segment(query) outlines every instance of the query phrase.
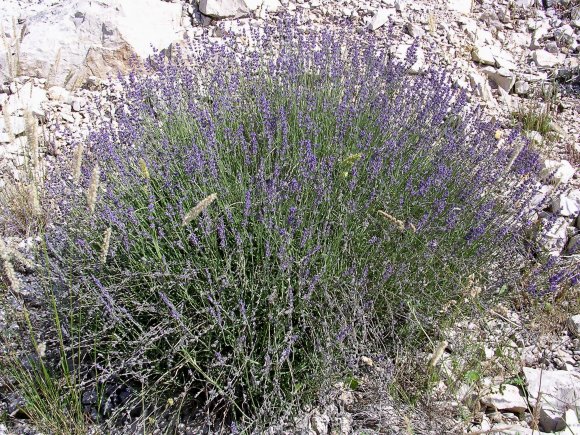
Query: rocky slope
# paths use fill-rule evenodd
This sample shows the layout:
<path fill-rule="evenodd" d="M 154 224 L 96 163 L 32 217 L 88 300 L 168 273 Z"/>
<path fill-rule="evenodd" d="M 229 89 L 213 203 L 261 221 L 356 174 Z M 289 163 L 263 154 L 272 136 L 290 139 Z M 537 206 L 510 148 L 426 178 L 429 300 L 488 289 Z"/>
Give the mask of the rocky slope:
<path fill-rule="evenodd" d="M 148 0 L 59 1 L 55 0 L 3 0 L 0 18 L 5 56 L 0 56 L 0 195 L 4 195 L 3 207 L 11 204 L 7 197 L 26 176 L 24 169 L 31 125 L 27 116 L 33 116 L 36 133 L 41 137 L 40 160 L 45 167 L 69 154 L 74 141 L 82 141 L 90 129 L 89 112 L 97 109 L 96 100 L 114 101 L 119 94 L 113 78 L 157 50 L 165 50 L 187 38 L 194 41 L 205 33 L 219 40 L 226 32 L 234 34 L 243 43 L 244 33 L 284 14 L 297 15 L 303 27 L 347 27 L 354 33 L 374 32 L 389 45 L 390 55 L 403 59 L 414 40 L 418 42 L 417 60 L 409 72 L 415 75 L 434 65 L 447 71 L 456 85 L 469 91 L 472 102 L 484 105 L 486 116 L 498 120 L 505 129 L 497 132 L 498 140 L 516 125 L 513 113 L 529 114 L 526 134 L 545 154 L 545 185 L 540 186 L 537 203 L 545 206 L 540 214 L 532 217 L 545 229 L 544 246 L 554 256 L 561 256 L 579 268 L 580 238 L 580 172 L 580 99 L 580 4 L 571 1 L 497 0 L 422 0 L 416 1 L 394 0 L 203 0 L 199 2 Z M 580 433 L 580 322 L 577 314 L 549 331 L 529 331 L 534 320 L 506 307 L 499 307 L 487 316 L 449 332 L 439 364 L 451 380 L 453 362 L 459 348 L 477 344 L 482 350 L 482 364 L 501 367 L 496 376 L 468 383 L 455 379 L 456 388 L 451 391 L 444 379 L 433 393 L 437 418 L 404 409 L 377 407 L 366 395 L 338 394 L 337 401 L 326 408 L 310 411 L 301 423 L 305 434 L 347 433 L 365 427 L 365 433 L 408 433 L 412 426 L 416 433 L 445 433 L 465 431 L 527 434 L 538 428 L 545 432 Z M 4 239 L 9 249 L 26 254 L 35 241 L 22 235 L 28 228 L 4 222 Z M 517 363 L 514 367 L 505 367 L 498 353 Z M 5 404 L 8 415 L 16 411 L 9 399 Z M 385 38 L 391 23 L 395 40 Z M 536 122 L 545 112 L 551 115 L 542 122 Z M 515 376 L 521 383 L 504 384 Z M 7 327 L 0 312 L 0 327 Z M 369 370 L 379 370 L 371 360 Z M 0 433 L 8 433 L 5 426 L 0 425 Z"/>

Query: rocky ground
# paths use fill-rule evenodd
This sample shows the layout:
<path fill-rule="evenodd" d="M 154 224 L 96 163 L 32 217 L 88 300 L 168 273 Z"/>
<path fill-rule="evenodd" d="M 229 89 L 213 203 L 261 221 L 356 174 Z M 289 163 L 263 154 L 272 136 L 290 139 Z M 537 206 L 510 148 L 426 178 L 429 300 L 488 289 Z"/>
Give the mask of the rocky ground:
<path fill-rule="evenodd" d="M 373 31 L 388 46 L 391 55 L 402 59 L 415 39 L 419 44 L 416 61 L 409 73 L 419 74 L 432 65 L 447 71 L 456 85 L 469 91 L 470 100 L 485 107 L 485 115 L 500 122 L 499 139 L 518 123 L 514 113 L 522 114 L 526 134 L 545 155 L 545 183 L 535 201 L 546 206 L 534 219 L 547 229 L 544 244 L 551 255 L 564 257 L 575 267 L 580 267 L 580 121 L 580 3 L 568 0 L 480 0 L 328 0 L 201 0 L 199 4 L 183 0 L 108 0 L 99 2 L 86 0 L 3 0 L 0 15 L 3 44 L 0 59 L 0 205 L 15 208 L 27 179 L 26 161 L 32 133 L 40 137 L 39 163 L 45 168 L 68 155 L 75 141 L 82 141 L 90 129 L 89 112 L 97 109 L 96 100 L 114 101 L 120 92 L 111 76 L 128 70 L 133 56 L 143 59 L 155 49 L 162 50 L 187 38 L 195 40 L 205 33 L 218 40 L 227 32 L 243 38 L 243 33 L 283 14 L 298 15 L 302 26 L 347 28 L 356 34 Z M 574 315 L 542 322 L 513 307 L 499 306 L 472 323 L 458 324 L 442 341 L 440 358 L 441 378 L 434 388 L 432 403 L 415 411 L 387 401 L 372 399 L 387 394 L 374 384 L 355 393 L 337 387 L 336 401 L 305 414 L 299 425 L 307 434 L 386 433 L 483 433 L 526 434 L 548 432 L 580 434 L 580 313 L 573 311 L 579 289 L 572 289 L 568 304 Z M 35 242 L 31 223 L 24 210 L 19 222 L 0 222 L 6 247 L 3 256 L 27 256 Z M 467 353 L 481 362 L 468 378 L 457 379 L 456 367 L 468 360 Z M 28 431 L 20 422 L 13 428 L 0 423 L 0 434 Z M 5 397 L 5 413 L 17 415 L 17 406 Z M 384 369 L 378 362 L 363 361 L 370 373 Z M 395 37 L 385 39 L 391 21 Z M 0 310 L 0 328 L 9 328 Z"/>

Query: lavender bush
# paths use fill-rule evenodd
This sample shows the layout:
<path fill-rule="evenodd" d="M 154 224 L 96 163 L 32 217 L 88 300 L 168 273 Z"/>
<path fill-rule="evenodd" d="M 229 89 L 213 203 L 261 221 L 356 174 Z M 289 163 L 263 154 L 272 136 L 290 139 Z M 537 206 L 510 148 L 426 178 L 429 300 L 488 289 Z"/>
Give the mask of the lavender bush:
<path fill-rule="evenodd" d="M 204 49 L 160 55 L 149 63 L 146 71 L 123 79 L 123 96 L 113 113 L 102 116 L 87 145 L 76 149 L 72 176 L 57 175 L 59 191 L 67 192 L 61 206 L 67 221 L 46 234 L 51 289 L 64 333 L 63 341 L 93 420 L 113 424 L 138 421 L 141 426 L 172 428 L 184 419 L 203 419 L 211 430 L 255 430 L 320 397 L 328 386 L 354 372 L 359 356 L 385 354 L 402 342 L 415 347 L 449 315 L 450 302 L 460 310 L 474 280 L 487 291 L 502 275 L 519 244 L 527 197 L 532 194 L 538 158 L 516 133 L 497 142 L 495 125 L 483 121 L 479 110 L 467 107 L 465 93 L 452 87 L 444 74 L 433 69 L 417 77 L 405 73 L 414 56 L 412 46 L 406 64 L 391 60 L 373 38 L 325 32 L 301 33 L 295 25 L 287 24 L 242 37 L 247 46 L 227 37 L 219 42 L 203 40 Z"/>

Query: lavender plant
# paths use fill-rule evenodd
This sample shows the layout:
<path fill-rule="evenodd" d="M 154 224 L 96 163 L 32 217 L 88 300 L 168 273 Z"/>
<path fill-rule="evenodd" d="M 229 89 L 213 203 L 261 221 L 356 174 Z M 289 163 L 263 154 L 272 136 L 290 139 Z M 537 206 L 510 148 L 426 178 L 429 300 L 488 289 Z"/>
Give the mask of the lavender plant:
<path fill-rule="evenodd" d="M 527 197 L 532 194 L 539 160 L 516 133 L 498 143 L 494 125 L 482 120 L 481 111 L 468 107 L 464 92 L 453 88 L 444 74 L 433 69 L 418 77 L 405 73 L 414 60 L 412 47 L 406 63 L 395 62 L 373 38 L 328 32 L 301 33 L 295 25 L 287 24 L 246 35 L 247 48 L 229 37 L 217 42 L 203 39 L 203 50 L 173 51 L 170 59 L 160 54 L 150 61 L 146 71 L 123 79 L 124 96 L 113 113 L 99 119 L 100 127 L 74 152 L 74 177 L 55 176 L 52 181 L 66 194 L 61 204 L 67 221 L 46 233 L 50 283 L 75 369 L 82 373 L 85 395 L 97 397 L 92 419 L 110 424 L 137 421 L 144 426 L 164 425 L 169 430 L 184 419 L 202 419 L 214 431 L 252 431 L 320 397 L 328 386 L 352 372 L 360 355 L 385 354 L 402 342 L 415 346 L 423 336 L 437 330 L 452 300 L 460 308 L 475 277 L 481 288 L 490 289 L 520 245 L 519 235 L 525 223 Z"/>

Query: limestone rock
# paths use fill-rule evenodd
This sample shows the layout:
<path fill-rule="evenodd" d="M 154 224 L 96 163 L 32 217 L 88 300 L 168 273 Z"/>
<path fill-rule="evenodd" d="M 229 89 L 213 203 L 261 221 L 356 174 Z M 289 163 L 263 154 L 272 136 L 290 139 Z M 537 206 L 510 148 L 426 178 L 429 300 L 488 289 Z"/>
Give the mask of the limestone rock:
<path fill-rule="evenodd" d="M 577 411 L 572 409 L 568 409 L 565 414 L 566 428 L 563 435 L 575 435 L 580 434 L 580 423 L 578 418 Z"/>
<path fill-rule="evenodd" d="M 200 12 L 205 15 L 216 18 L 237 18 L 249 15 L 250 9 L 245 1 L 241 0 L 200 0 L 199 7 Z"/>
<path fill-rule="evenodd" d="M 573 335 L 577 336 L 575 337 L 580 337 L 580 314 L 578 314 L 573 316 L 569 318 L 568 324 L 569 328 Z"/>
<path fill-rule="evenodd" d="M 272 12 L 276 12 L 282 8 L 282 3 L 278 0 L 264 0 L 261 6 L 263 11 Z"/>
<path fill-rule="evenodd" d="M 25 130 L 25 121 L 23 117 L 10 116 L 8 118 L 9 126 L 6 126 L 4 117 L 0 117 L 0 142 L 10 142 L 7 140 L 10 132 L 15 136 L 22 134 Z M 3 138 L 2 132 L 7 134 L 5 136 L 6 140 L 1 139 Z"/>
<path fill-rule="evenodd" d="M 477 45 L 472 51 L 472 59 L 477 62 L 484 64 L 512 70 L 516 69 L 515 61 L 512 55 L 499 47 L 492 45 Z"/>
<path fill-rule="evenodd" d="M 574 30 L 571 25 L 567 24 L 566 24 L 554 30 L 554 37 L 557 41 L 561 41 L 562 39 L 566 39 L 566 37 L 574 37 Z"/>
<path fill-rule="evenodd" d="M 514 56 L 507 50 L 499 49 L 495 55 L 496 64 L 500 68 L 504 68 L 513 71 L 518 69 Z"/>
<path fill-rule="evenodd" d="M 527 382 L 530 405 L 533 409 L 536 405 L 540 407 L 540 428 L 545 431 L 556 431 L 565 429 L 566 425 L 564 416 L 568 409 L 573 409 L 580 406 L 580 373 L 561 370 L 549 371 L 538 369 L 524 367 L 523 371 L 526 382 Z"/>
<path fill-rule="evenodd" d="M 316 435 L 328 435 L 328 429 L 330 421 L 330 417 L 328 415 L 317 412 L 315 412 L 310 419 L 310 425 L 312 429 Z"/>
<path fill-rule="evenodd" d="M 422 48 L 418 47 L 415 54 L 416 59 L 413 65 L 412 64 L 408 71 L 411 74 L 419 74 L 425 70 L 425 54 Z M 408 51 L 411 45 L 407 44 L 399 44 L 396 48 L 393 54 L 395 58 L 401 61 L 406 61 Z"/>
<path fill-rule="evenodd" d="M 405 30 L 410 36 L 414 38 L 422 36 L 425 34 L 425 31 L 422 27 L 412 23 L 407 23 L 405 26 Z"/>
<path fill-rule="evenodd" d="M 373 17 L 368 26 L 370 30 L 374 31 L 381 27 L 387 23 L 390 17 L 396 14 L 396 8 L 389 8 L 387 9 L 378 9 L 375 13 Z"/>
<path fill-rule="evenodd" d="M 245 0 L 244 2 L 247 7 L 250 11 L 254 11 L 259 9 L 262 5 L 263 4 L 261 0 Z"/>
<path fill-rule="evenodd" d="M 534 194 L 529 201 L 528 206 L 532 211 L 539 206 L 544 209 L 545 202 L 547 197 L 552 190 L 551 186 L 544 185 L 540 183 L 536 183 L 535 193 Z"/>
<path fill-rule="evenodd" d="M 502 385 L 504 386 L 494 388 L 491 393 L 483 397 L 481 402 L 489 408 L 501 411 L 512 411 L 517 413 L 525 411 L 528 407 L 527 401 L 525 399 L 520 393 L 519 389 L 513 385 Z"/>
<path fill-rule="evenodd" d="M 71 101 L 71 96 L 69 91 L 61 87 L 57 86 L 53 86 L 48 89 L 48 97 L 50 100 L 63 102 L 66 103 L 70 103 Z"/>
<path fill-rule="evenodd" d="M 540 174 L 544 179 L 551 180 L 555 183 L 560 183 L 565 184 L 569 182 L 575 174 L 575 170 L 573 166 L 566 160 L 556 161 L 558 160 L 545 160 L 544 163 L 543 168 Z"/>
<path fill-rule="evenodd" d="M 528 94 L 530 90 L 530 86 L 528 82 L 520 80 L 519 80 L 515 82 L 514 89 L 515 93 L 519 95 L 524 95 Z"/>
<path fill-rule="evenodd" d="M 475 94 L 480 97 L 485 101 L 493 101 L 493 96 L 487 79 L 479 74 L 475 72 L 471 72 L 469 75 L 470 83 L 472 89 Z"/>
<path fill-rule="evenodd" d="M 333 421 L 332 427 L 335 428 L 336 426 L 336 430 L 333 429 L 333 434 L 349 434 L 353 433 L 352 427 L 353 425 L 353 417 L 349 414 L 344 414 L 346 415 L 340 416 Z"/>
<path fill-rule="evenodd" d="M 525 136 L 533 143 L 540 145 L 542 144 L 544 140 L 542 135 L 540 132 L 536 131 L 527 131 L 526 133 L 525 131 Z"/>
<path fill-rule="evenodd" d="M 515 81 L 515 77 L 508 69 L 504 68 L 496 69 L 490 66 L 489 66 L 482 69 L 483 72 L 494 82 L 501 88 L 508 92 L 509 92 L 514 85 Z"/>
<path fill-rule="evenodd" d="M 14 114 L 20 111 L 28 110 L 37 116 L 44 116 L 44 112 L 42 106 L 47 100 L 47 92 L 43 89 L 33 85 L 30 80 L 23 85 L 17 88 L 16 92 L 9 96 L 6 107 L 9 114 Z"/>
<path fill-rule="evenodd" d="M 449 9 L 464 14 L 468 14 L 471 12 L 473 5 L 473 1 L 471 0 L 448 0 L 447 3 Z"/>
<path fill-rule="evenodd" d="M 548 51 L 541 49 L 537 49 L 539 50 L 534 50 L 532 54 L 532 58 L 534 62 L 538 67 L 543 68 L 551 68 L 558 65 L 562 64 L 563 60 L 561 57 L 548 52 Z"/>
<path fill-rule="evenodd" d="M 51 77 L 51 84 L 62 86 L 83 77 L 91 75 L 106 78 L 108 73 L 127 70 L 132 56 L 144 58 L 152 54 L 153 48 L 161 50 L 182 39 L 183 31 L 181 26 L 182 4 L 170 3 L 159 0 L 110 0 L 104 1 L 72 0 L 65 2 L 57 2 L 27 19 L 25 25 L 26 31 L 20 45 L 20 67 L 23 74 L 35 77 Z M 6 73 L 7 67 L 5 63 L 0 63 L 0 71 Z"/>
<path fill-rule="evenodd" d="M 567 193 L 560 195 L 552 201 L 552 212 L 556 213 L 562 216 L 571 217 L 577 216 L 580 212 L 580 189 L 575 189 Z"/>
<path fill-rule="evenodd" d="M 472 52 L 472 57 L 474 61 L 493 66 L 496 64 L 494 53 L 494 46 L 486 45 L 479 47 L 475 47 Z"/>
<path fill-rule="evenodd" d="M 563 217 L 559 217 L 554 220 L 548 219 L 542 219 L 541 233 L 543 246 L 551 256 L 559 256 L 565 247 L 566 245 L 568 234 L 568 229 L 569 223 L 567 219 Z"/>
<path fill-rule="evenodd" d="M 526 8 L 530 7 L 534 5 L 536 0 L 515 0 L 514 3 L 517 6 L 522 8 Z"/>
<path fill-rule="evenodd" d="M 548 433 L 525 427 L 521 426 L 514 426 L 510 425 L 502 429 L 498 428 L 494 428 L 493 434 L 496 435 L 550 435 Z"/>

